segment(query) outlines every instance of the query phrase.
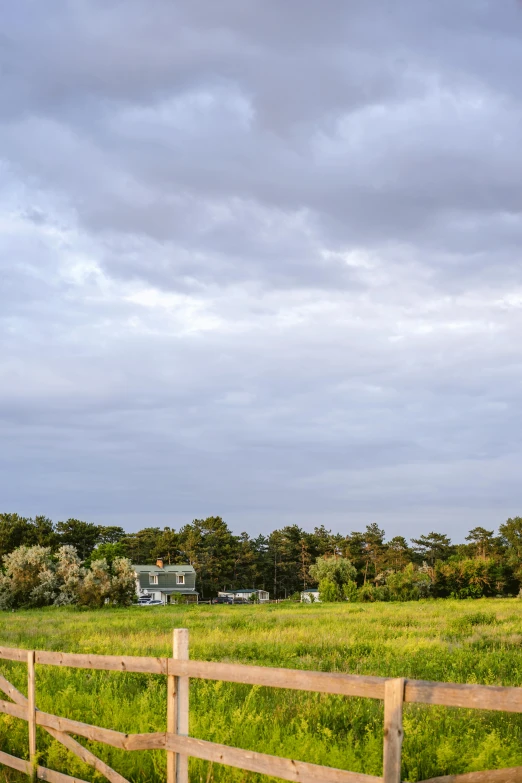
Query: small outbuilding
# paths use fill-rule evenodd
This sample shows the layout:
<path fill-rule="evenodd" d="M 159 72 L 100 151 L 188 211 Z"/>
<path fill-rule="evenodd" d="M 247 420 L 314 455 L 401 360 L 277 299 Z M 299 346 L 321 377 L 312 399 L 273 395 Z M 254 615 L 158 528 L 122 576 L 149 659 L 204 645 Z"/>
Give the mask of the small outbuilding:
<path fill-rule="evenodd" d="M 312 603 L 317 602 L 321 602 L 318 589 L 312 589 L 306 590 L 301 592 L 301 602 Z"/>

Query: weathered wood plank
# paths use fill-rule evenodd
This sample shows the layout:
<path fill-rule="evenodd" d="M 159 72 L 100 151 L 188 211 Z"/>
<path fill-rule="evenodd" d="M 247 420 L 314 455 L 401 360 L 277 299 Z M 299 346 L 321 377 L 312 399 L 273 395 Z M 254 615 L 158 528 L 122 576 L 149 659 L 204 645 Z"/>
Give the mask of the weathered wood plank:
<path fill-rule="evenodd" d="M 402 717 L 402 712 L 404 693 L 404 678 L 397 678 L 386 682 L 385 689 L 384 712 L 384 738 L 383 761 L 383 783 L 401 783 L 401 752 L 403 736 Z"/>
<path fill-rule="evenodd" d="M 176 735 L 167 735 L 166 742 L 167 748 L 186 755 L 246 770 L 301 783 L 382 783 L 382 778 L 364 774 L 346 771 L 278 757 L 247 750 L 230 747 L 193 738 Z"/>
<path fill-rule="evenodd" d="M 44 767 L 38 766 L 37 771 L 37 776 L 39 780 L 49 781 L 47 783 L 88 783 L 81 779 L 58 772 Z"/>
<path fill-rule="evenodd" d="M 54 739 L 58 741 L 74 754 L 87 764 L 91 766 L 107 778 L 110 783 L 129 783 L 129 781 L 86 748 L 67 734 L 50 728 L 44 727 Z"/>
<path fill-rule="evenodd" d="M 4 700 L 0 700 L 0 713 L 4 713 L 23 720 L 28 721 L 28 711 L 27 707 L 23 707 Z"/>
<path fill-rule="evenodd" d="M 36 711 L 36 725 L 82 736 L 93 741 L 97 741 L 125 750 L 165 749 L 165 732 L 139 734 L 128 734 L 113 730 L 99 727 L 66 718 L 56 716 L 40 711 Z"/>
<path fill-rule="evenodd" d="M 31 774 L 31 766 L 30 762 L 11 755 L 5 752 L 0 751 L 0 763 L 11 768 L 26 774 L 29 775 Z"/>
<path fill-rule="evenodd" d="M 186 676 L 178 676 L 176 679 L 176 701 L 175 705 L 176 713 L 176 735 L 188 736 L 189 730 L 189 678 Z M 177 660 L 188 660 L 189 656 L 189 633 L 188 629 L 175 629 L 173 641 L 173 657 Z M 176 754 L 175 759 L 175 770 L 176 772 L 175 783 L 188 783 L 188 756 L 183 754 Z"/>
<path fill-rule="evenodd" d="M 522 712 L 522 688 L 516 687 L 445 683 L 432 682 L 417 680 L 406 680 L 405 687 L 405 701 L 409 702 L 478 709 L 514 712 Z"/>
<path fill-rule="evenodd" d="M 37 710 L 36 715 L 36 724 L 48 729 L 53 729 L 59 732 L 73 733 L 91 740 L 102 742 L 109 745 L 126 750 L 165 749 L 165 732 L 141 734 L 127 734 L 117 731 L 94 726 L 77 721 L 53 715 Z M 0 712 L 28 721 L 27 708 L 0 699 Z"/>
<path fill-rule="evenodd" d="M 51 736 L 86 763 L 92 766 L 103 775 L 112 783 L 129 783 L 126 779 L 74 739 L 67 734 L 45 727 L 43 727 Z M 17 704 L 23 706 L 27 706 L 28 702 L 27 698 L 20 692 L 4 677 L 0 674 L 0 689 L 9 696 Z"/>
<path fill-rule="evenodd" d="M 177 733 L 177 677 L 168 673 L 167 680 L 167 733 Z M 166 755 L 167 767 L 167 783 L 175 783 L 176 773 L 176 754 L 171 751 L 167 751 Z M 173 635 L 173 656 L 176 656 L 175 647 L 175 629 Z"/>
<path fill-rule="evenodd" d="M 167 733 L 176 733 L 176 719 L 177 715 L 176 702 L 176 684 L 177 678 L 173 675 L 168 675 L 167 682 Z M 171 751 L 167 751 L 167 783 L 175 783 L 176 771 L 176 754 Z"/>
<path fill-rule="evenodd" d="M 27 660 L 27 649 L 19 649 L 0 646 L 0 659 L 23 662 L 25 663 Z"/>
<path fill-rule="evenodd" d="M 191 660 L 183 661 L 168 659 L 168 672 L 174 675 L 266 686 L 351 696 L 359 696 L 383 699 L 386 678 L 338 673 L 327 673 L 293 669 L 276 668 L 230 663 L 223 663 Z"/>
<path fill-rule="evenodd" d="M 129 656 L 118 656 L 36 651 L 36 663 L 50 665 L 113 671 L 160 674 L 167 675 L 167 658 L 160 658 Z"/>
<path fill-rule="evenodd" d="M 35 655 L 34 651 L 27 651 L 27 658 L 28 695 L 27 709 L 28 729 L 29 754 L 29 758 L 31 766 L 31 778 L 36 782 L 37 770 L 36 724 L 35 681 Z"/>
<path fill-rule="evenodd" d="M 28 702 L 27 698 L 10 683 L 4 676 L 0 674 L 0 690 L 10 697 L 14 702 L 21 705 L 26 706 Z"/>
<path fill-rule="evenodd" d="M 522 783 L 522 767 L 515 767 L 498 770 L 482 771 L 478 771 L 454 775 L 449 775 L 428 779 L 421 783 Z"/>
<path fill-rule="evenodd" d="M 39 766 L 37 768 L 37 776 L 39 780 L 49 781 L 49 783 L 87 783 L 86 781 Z M 32 766 L 30 762 L 13 756 L 4 752 L 0 751 L 0 763 L 28 775 L 31 775 Z"/>
<path fill-rule="evenodd" d="M 262 667 L 239 664 L 189 660 L 184 662 L 168 659 L 168 672 L 180 676 L 185 675 L 196 678 L 211 679 L 240 683 L 344 695 L 383 699 L 385 684 L 389 678 Z M 470 684 L 440 683 L 417 680 L 405 680 L 405 702 L 430 704 L 501 711 L 522 712 L 522 688 L 513 687 Z"/>

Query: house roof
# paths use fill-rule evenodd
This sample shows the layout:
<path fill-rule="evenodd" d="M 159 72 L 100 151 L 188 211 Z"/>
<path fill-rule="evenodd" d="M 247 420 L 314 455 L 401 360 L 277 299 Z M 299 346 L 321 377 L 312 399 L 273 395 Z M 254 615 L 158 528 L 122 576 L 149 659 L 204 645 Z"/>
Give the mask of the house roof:
<path fill-rule="evenodd" d="M 136 573 L 184 573 L 194 573 L 195 571 L 194 567 L 188 564 L 165 565 L 161 568 L 155 564 L 137 565 L 133 564 L 132 567 Z"/>

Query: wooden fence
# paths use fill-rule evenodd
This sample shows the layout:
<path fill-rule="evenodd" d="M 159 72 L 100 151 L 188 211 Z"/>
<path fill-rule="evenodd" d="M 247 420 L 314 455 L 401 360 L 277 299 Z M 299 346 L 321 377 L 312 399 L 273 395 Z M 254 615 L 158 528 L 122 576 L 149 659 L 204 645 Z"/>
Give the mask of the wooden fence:
<path fill-rule="evenodd" d="M 165 749 L 167 756 L 167 783 L 188 783 L 188 758 L 193 757 L 300 783 L 401 783 L 402 710 L 404 702 L 520 713 L 522 709 L 522 688 L 455 684 L 307 671 L 189 660 L 187 629 L 175 629 L 172 658 L 93 655 L 24 650 L 0 647 L 0 659 L 25 662 L 28 668 L 28 694 L 27 698 L 0 674 L 0 688 L 12 701 L 0 700 L 0 712 L 27 721 L 29 728 L 29 762 L 0 751 L 0 763 L 25 773 L 34 780 L 39 779 L 53 783 L 86 783 L 73 777 L 39 766 L 37 762 L 36 726 L 41 726 L 55 739 L 112 783 L 129 782 L 70 735 L 74 735 L 126 750 Z M 196 739 L 189 736 L 189 677 L 340 695 L 384 699 L 384 730 L 383 777 L 378 777 L 292 760 Z M 150 673 L 168 676 L 167 732 L 142 734 L 126 734 L 42 712 L 36 707 L 35 668 L 36 664 L 114 671 Z M 433 778 L 427 783 L 522 783 L 522 767 Z"/>

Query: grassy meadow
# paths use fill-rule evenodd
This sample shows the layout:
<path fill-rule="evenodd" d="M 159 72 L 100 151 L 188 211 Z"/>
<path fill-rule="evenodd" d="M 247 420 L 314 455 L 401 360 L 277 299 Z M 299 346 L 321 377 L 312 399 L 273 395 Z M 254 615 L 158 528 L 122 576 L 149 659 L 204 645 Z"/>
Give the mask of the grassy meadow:
<path fill-rule="evenodd" d="M 515 599 L 484 599 L 477 601 L 440 601 L 404 603 L 310 605 L 134 607 L 130 609 L 90 611 L 53 608 L 0 614 L 0 644 L 16 647 L 108 654 L 170 655 L 173 627 L 188 627 L 191 635 L 191 658 L 307 669 L 469 683 L 522 685 L 522 601 Z M 382 774 L 382 702 L 207 681 L 191 681 L 191 733 L 194 737 L 376 775 Z M 522 765 L 522 715 L 411 705 L 405 705 L 403 759 L 403 780 L 416 781 L 438 775 Z M 166 724 L 166 678 L 153 675 L 127 674 L 37 666 L 37 704 L 40 709 L 77 720 L 129 732 L 164 731 Z M 165 755 L 162 751 L 126 753 L 97 743 L 85 744 L 130 780 L 145 783 L 165 780 Z M 38 728 L 38 744 L 41 764 L 93 782 L 103 779 Z M 190 777 L 195 783 L 268 781 L 265 777 L 192 759 Z M 27 723 L 4 715 L 0 717 L 0 749 L 27 758 Z M 0 671 L 26 694 L 26 666 L 0 660 Z M 13 781 L 22 779 L 4 768 L 0 773 L 0 780 Z"/>

